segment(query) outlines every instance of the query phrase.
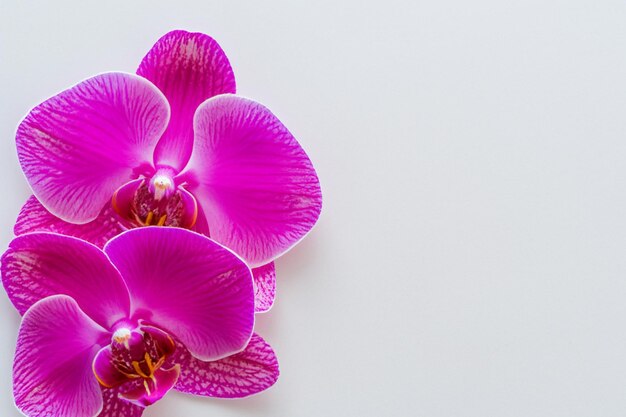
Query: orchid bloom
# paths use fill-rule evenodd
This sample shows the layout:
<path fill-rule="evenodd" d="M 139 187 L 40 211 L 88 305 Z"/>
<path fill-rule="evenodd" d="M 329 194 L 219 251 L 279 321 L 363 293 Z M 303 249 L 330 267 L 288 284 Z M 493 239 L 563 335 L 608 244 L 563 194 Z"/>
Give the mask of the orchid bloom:
<path fill-rule="evenodd" d="M 228 249 L 197 233 L 177 228 L 148 227 L 126 231 L 113 239 L 102 249 L 80 239 L 48 232 L 38 232 L 15 237 L 2 259 L 2 281 L 11 301 L 23 317 L 18 336 L 13 372 L 14 394 L 17 407 L 29 417 L 48 416 L 79 417 L 139 417 L 145 407 L 160 399 L 171 389 L 197 395 L 232 398 L 254 394 L 273 385 L 278 376 L 278 365 L 272 348 L 259 336 L 252 333 L 254 322 L 254 299 L 250 268 Z"/>
<path fill-rule="evenodd" d="M 321 210 L 321 192 L 318 178 L 309 158 L 290 132 L 268 109 L 256 102 L 235 95 L 235 79 L 227 57 L 215 41 L 205 34 L 174 31 L 162 37 L 145 56 L 136 75 L 114 72 L 92 77 L 50 98 L 31 110 L 19 126 L 16 137 L 19 161 L 36 198 L 31 198 L 21 210 L 15 229 L 16 235 L 36 231 L 51 231 L 79 237 L 100 246 L 127 228 L 154 225 L 188 228 L 210 237 L 236 252 L 253 268 L 258 311 L 267 311 L 273 302 L 275 281 L 274 260 L 304 237 L 316 222 Z"/>

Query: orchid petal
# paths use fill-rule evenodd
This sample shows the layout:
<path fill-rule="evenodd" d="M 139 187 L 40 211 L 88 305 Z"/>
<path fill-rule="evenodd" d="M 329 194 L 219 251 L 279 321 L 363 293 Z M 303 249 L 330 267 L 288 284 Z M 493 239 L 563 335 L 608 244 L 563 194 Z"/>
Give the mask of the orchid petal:
<path fill-rule="evenodd" d="M 156 163 L 170 166 L 178 170 L 182 169 L 189 159 L 193 144 L 193 117 L 197 107 L 208 98 L 223 93 L 234 93 L 236 88 L 234 75 L 227 57 L 216 41 L 204 34 L 176 30 L 164 35 L 152 48 L 144 58 L 136 72 L 154 83 L 166 96 L 171 107 L 171 118 L 168 128 L 156 148 L 154 158 Z"/>
<path fill-rule="evenodd" d="M 24 314 L 28 308 L 41 299 L 52 295 L 63 294 L 71 296 L 88 316 L 105 328 L 110 328 L 117 320 L 129 317 L 130 305 L 128 291 L 119 273 L 100 249 L 89 243 L 76 238 L 50 233 L 33 233 L 20 236 L 14 239 L 3 256 L 1 268 L 3 284 L 10 299 L 20 314 Z"/>
<path fill-rule="evenodd" d="M 212 238 L 230 248 L 243 257 L 251 267 L 257 267 L 271 261 L 289 249 L 307 234 L 319 217 L 322 202 L 319 181 L 311 162 L 304 151 L 289 131 L 267 108 L 253 101 L 232 95 L 221 95 L 208 100 L 197 109 L 194 122 L 195 137 L 193 153 L 188 167 L 190 180 L 190 190 L 196 197 L 207 219 Z"/>
<path fill-rule="evenodd" d="M 215 360 L 237 352 L 244 348 L 251 334 L 254 321 L 254 298 L 251 272 L 244 262 L 227 249 L 206 237 L 184 229 L 163 227 L 143 227 L 125 232 L 109 241 L 104 249 L 127 283 L 131 296 L 134 314 L 180 339 L 195 356 L 204 360 Z"/>
<path fill-rule="evenodd" d="M 120 392 L 119 388 L 110 388 L 110 389 L 102 387 L 102 393 L 104 406 L 98 417 L 141 417 L 145 408 L 131 403 L 119 397 Z"/>
<path fill-rule="evenodd" d="M 26 415 L 35 416 L 93 417 L 98 415 L 103 405 L 101 389 L 91 370 L 91 363 L 103 340 L 106 341 L 107 334 L 101 327 L 82 312 L 78 305 L 72 298 L 62 295 L 58 295 L 43 299 L 31 307 L 26 313 L 19 330 L 13 372 L 13 388 L 16 405 Z"/>
<path fill-rule="evenodd" d="M 276 382 L 279 375 L 278 361 L 272 348 L 258 334 L 253 334 L 252 338 L 244 351 L 220 360 L 211 362 L 204 362 L 195 358 L 181 346 L 176 362 L 181 364 L 181 374 L 174 389 L 182 392 L 196 395 L 227 398 L 236 398 L 245 397 L 262 391 L 270 387 Z"/>
<path fill-rule="evenodd" d="M 260 313 L 268 311 L 272 306 L 274 302 L 276 291 L 276 275 L 275 266 L 273 262 L 260 267 L 252 269 L 253 279 L 255 294 L 255 312 Z"/>
<path fill-rule="evenodd" d="M 79 225 L 66 222 L 48 212 L 33 195 L 26 202 L 21 209 L 16 223 L 14 228 L 14 232 L 17 236 L 28 233 L 37 232 L 52 232 L 76 237 L 89 242 L 99 247 L 103 247 L 108 240 L 125 230 L 129 227 L 128 223 L 116 214 L 109 203 L 105 206 L 98 217 L 91 222 Z"/>
<path fill-rule="evenodd" d="M 144 169 L 152 160 L 152 153 L 168 122 L 169 110 L 165 97 L 154 85 L 139 76 L 122 73 L 105 73 L 86 80 L 45 101 L 30 112 L 19 126 L 16 137 L 18 157 L 27 179 L 39 201 L 54 215 L 72 223 L 86 223 L 95 219 L 117 188 L 129 180 L 138 176 L 138 170 Z"/>

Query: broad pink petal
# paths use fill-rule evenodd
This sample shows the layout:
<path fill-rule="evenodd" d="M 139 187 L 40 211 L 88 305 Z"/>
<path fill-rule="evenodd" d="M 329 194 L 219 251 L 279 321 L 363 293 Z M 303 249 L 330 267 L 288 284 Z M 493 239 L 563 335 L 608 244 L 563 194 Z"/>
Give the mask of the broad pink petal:
<path fill-rule="evenodd" d="M 159 369 L 155 371 L 152 380 L 145 380 L 145 383 L 148 384 L 149 390 L 146 390 L 144 384 L 137 384 L 132 389 L 126 390 L 120 393 L 120 397 L 129 402 L 137 406 L 141 406 L 145 407 L 153 404 L 164 396 L 169 390 L 173 388 L 177 381 L 180 374 L 180 366 L 176 365 L 169 369 Z"/>
<path fill-rule="evenodd" d="M 196 197 L 206 216 L 212 238 L 239 254 L 253 267 L 264 265 L 288 250 L 307 234 L 319 217 L 322 202 L 319 181 L 310 160 L 296 140 L 282 123 L 265 107 L 253 101 L 232 95 L 221 95 L 208 100 L 201 105 L 196 113 L 194 125 L 196 135 L 193 153 L 189 164 L 190 190 Z"/>
<path fill-rule="evenodd" d="M 118 397 L 120 392 L 118 388 L 113 388 L 109 389 L 102 387 L 103 403 L 104 401 L 103 409 L 97 417 L 139 417 L 143 414 L 144 408 L 131 403 Z"/>
<path fill-rule="evenodd" d="M 91 370 L 91 362 L 101 343 L 106 342 L 108 333 L 81 311 L 78 305 L 72 298 L 62 295 L 58 295 L 43 299 L 31 307 L 25 315 L 19 330 L 13 372 L 13 388 L 16 405 L 26 415 L 37 416 L 91 417 L 99 414 L 103 404 L 101 389 Z"/>
<path fill-rule="evenodd" d="M 155 163 L 167 165 L 179 170 L 185 166 L 191 153 L 193 144 L 193 117 L 197 107 L 208 98 L 223 93 L 234 93 L 236 89 L 233 71 L 225 54 L 215 40 L 204 34 L 176 30 L 164 35 L 152 48 L 144 58 L 136 73 L 151 81 L 166 95 L 171 107 L 171 121 L 155 152 Z"/>
<path fill-rule="evenodd" d="M 260 267 L 252 269 L 253 279 L 255 294 L 255 313 L 267 312 L 272 306 L 274 302 L 276 290 L 276 275 L 275 266 L 273 262 Z"/>
<path fill-rule="evenodd" d="M 19 126 L 16 137 L 19 161 L 35 195 L 44 206 L 56 216 L 73 223 L 86 223 L 96 218 L 117 188 L 129 180 L 137 177 L 139 172 L 152 162 L 152 154 L 157 142 L 168 123 L 169 109 L 165 97 L 154 85 L 139 76 L 122 73 L 105 73 L 86 80 L 41 103 L 30 112 Z"/>
<path fill-rule="evenodd" d="M 21 315 L 36 302 L 51 295 L 64 294 L 73 297 L 86 314 L 105 328 L 110 328 L 117 320 L 129 317 L 130 303 L 127 289 L 119 273 L 100 249 L 89 243 L 76 238 L 52 233 L 41 232 L 23 235 L 14 239 L 2 258 L 1 270 L 3 283 L 9 297 Z"/>
<path fill-rule="evenodd" d="M 251 334 L 254 321 L 254 298 L 251 272 L 244 262 L 227 249 L 206 237 L 184 229 L 164 227 L 143 227 L 125 232 L 109 241 L 104 250 L 125 279 L 130 292 L 134 314 L 180 339 L 195 356 L 204 360 L 218 359 L 237 352 L 244 348 Z"/>
<path fill-rule="evenodd" d="M 196 395 L 227 398 L 234 398 L 245 397 L 262 391 L 272 386 L 276 381 L 279 375 L 278 361 L 271 347 L 258 334 L 253 334 L 252 338 L 244 351 L 220 360 L 211 362 L 204 362 L 195 358 L 181 346 L 179 356 L 174 360 L 181 365 L 181 374 L 175 388 L 179 391 Z"/>
<path fill-rule="evenodd" d="M 14 228 L 14 232 L 17 236 L 28 233 L 37 232 L 52 232 L 76 237 L 89 242 L 99 247 L 103 247 L 109 239 L 125 230 L 129 227 L 128 223 L 117 215 L 110 204 L 106 204 L 98 217 L 91 222 L 79 225 L 66 222 L 53 215 L 44 208 L 33 195 L 26 202 L 19 213 L 17 221 Z"/>

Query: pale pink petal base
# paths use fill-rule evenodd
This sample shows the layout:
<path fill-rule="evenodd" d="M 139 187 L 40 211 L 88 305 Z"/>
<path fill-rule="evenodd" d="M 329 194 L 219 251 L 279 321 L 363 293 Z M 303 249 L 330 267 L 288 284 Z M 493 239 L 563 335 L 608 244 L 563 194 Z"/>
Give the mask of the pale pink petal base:
<path fill-rule="evenodd" d="M 76 237 L 80 239 L 85 240 L 101 248 L 111 238 L 128 229 L 130 226 L 127 222 L 118 216 L 109 203 L 107 203 L 96 219 L 91 222 L 84 224 L 75 224 L 66 222 L 48 212 L 34 196 L 31 196 L 21 209 L 14 227 L 14 232 L 17 236 L 28 233 L 37 232 L 52 232 Z"/>
<path fill-rule="evenodd" d="M 205 101 L 197 110 L 194 121 L 195 138 L 193 152 L 185 174 L 189 177 L 190 187 L 206 217 L 211 237 L 241 255 L 252 268 L 259 267 L 275 259 L 301 240 L 315 224 L 320 214 L 322 201 L 319 181 L 311 162 L 305 152 L 290 132 L 267 108 L 256 102 L 233 95 L 220 95 Z"/>
<path fill-rule="evenodd" d="M 276 291 L 276 272 L 274 263 L 272 262 L 260 267 L 252 269 L 255 297 L 255 313 L 267 312 L 272 306 L 274 302 Z"/>
<path fill-rule="evenodd" d="M 91 362 L 101 343 L 106 343 L 107 333 L 81 311 L 76 302 L 70 297 L 58 295 L 41 300 L 28 310 L 20 326 L 13 369 L 13 387 L 16 406 L 27 416 L 89 417 L 98 415 L 103 405 L 100 386 L 91 370 Z"/>
<path fill-rule="evenodd" d="M 131 403 L 119 397 L 120 391 L 116 388 L 109 389 L 107 388 L 102 388 L 103 401 L 104 405 L 102 410 L 98 417 L 139 417 L 143 414 L 144 408 Z"/>
<path fill-rule="evenodd" d="M 174 360 L 181 364 L 181 374 L 175 387 L 177 391 L 195 395 L 226 398 L 239 398 L 253 395 L 269 388 L 277 381 L 279 374 L 278 361 L 272 348 L 258 334 L 253 334 L 249 344 L 244 351 L 220 360 L 211 362 L 205 362 L 195 359 L 180 343 L 177 349 L 178 355 Z"/>

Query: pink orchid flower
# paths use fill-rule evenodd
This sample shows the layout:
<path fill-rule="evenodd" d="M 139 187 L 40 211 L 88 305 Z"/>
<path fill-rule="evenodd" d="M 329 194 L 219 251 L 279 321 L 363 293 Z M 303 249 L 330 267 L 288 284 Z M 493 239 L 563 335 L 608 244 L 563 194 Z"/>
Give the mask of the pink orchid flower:
<path fill-rule="evenodd" d="M 272 261 L 292 247 L 308 233 L 319 217 L 322 202 L 319 180 L 309 158 L 290 132 L 267 108 L 256 102 L 235 95 L 235 79 L 227 57 L 215 41 L 205 34 L 174 31 L 161 38 L 142 60 L 136 75 L 124 73 L 105 73 L 86 80 L 35 106 L 20 125 L 16 137 L 19 160 L 35 196 L 22 209 L 15 228 L 16 235 L 36 231 L 50 231 L 76 236 L 101 246 L 110 238 L 131 227 L 157 225 L 188 228 L 210 237 L 238 253 L 253 268 L 258 312 L 271 308 L 275 289 L 275 271 Z"/>
<path fill-rule="evenodd" d="M 147 227 L 128 231 L 112 239 L 102 250 L 88 242 L 72 237 L 46 232 L 27 234 L 14 239 L 2 259 L 2 281 L 11 301 L 23 317 L 18 336 L 13 372 L 14 397 L 17 406 L 26 416 L 101 417 L 139 417 L 147 406 L 162 398 L 171 389 L 197 395 L 229 398 L 248 396 L 272 386 L 278 377 L 278 365 L 272 348 L 259 336 L 252 333 L 254 324 L 254 300 L 251 272 L 248 266 L 230 250 L 199 234 L 179 228 Z"/>

